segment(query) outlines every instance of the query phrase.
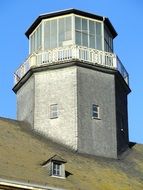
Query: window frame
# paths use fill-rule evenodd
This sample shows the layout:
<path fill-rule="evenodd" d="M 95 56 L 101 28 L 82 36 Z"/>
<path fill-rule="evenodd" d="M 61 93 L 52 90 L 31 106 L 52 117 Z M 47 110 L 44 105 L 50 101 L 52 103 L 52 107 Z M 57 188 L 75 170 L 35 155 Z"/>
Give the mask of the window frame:
<path fill-rule="evenodd" d="M 100 109 L 99 105 L 95 104 L 92 104 L 92 119 L 100 119 Z"/>
<path fill-rule="evenodd" d="M 50 119 L 55 119 L 59 117 L 58 106 L 58 104 L 51 104 L 50 107 Z"/>
<path fill-rule="evenodd" d="M 113 53 L 114 52 L 113 41 L 113 37 L 111 33 L 107 27 L 108 26 L 104 25 L 104 51 Z"/>
<path fill-rule="evenodd" d="M 62 164 L 60 162 L 54 161 L 52 163 L 52 176 L 58 177 L 62 177 Z M 55 165 L 55 169 L 54 167 Z"/>
<path fill-rule="evenodd" d="M 37 52 L 42 49 L 42 34 L 43 36 L 42 31 L 43 33 L 42 25 L 42 21 L 30 35 L 29 38 L 29 54 L 31 54 L 35 52 Z"/>
<path fill-rule="evenodd" d="M 104 51 L 103 40 L 103 38 L 104 34 L 103 36 L 104 31 L 102 25 L 103 23 L 101 21 L 94 19 L 90 19 L 92 18 L 82 16 L 75 14 L 75 18 L 74 16 L 75 22 L 74 30 L 75 36 L 75 44 L 81 46 L 86 46 L 83 43 L 83 35 L 87 35 L 87 42 L 86 47 L 94 49 L 98 49 L 99 50 Z M 94 23 L 94 30 L 95 28 L 94 34 L 91 34 L 90 31 L 89 25 L 90 21 Z M 82 24 L 85 19 L 87 22 L 87 31 L 84 31 L 83 28 Z M 90 44 L 91 44 L 90 41 L 90 37 L 93 37 L 94 39 L 94 43 L 95 47 L 91 47 Z M 101 35 L 97 34 L 97 27 L 99 24 L 101 28 L 100 34 Z M 80 19 L 80 23 L 77 29 L 76 26 L 76 19 Z M 77 34 L 80 36 L 80 39 L 78 39 Z M 101 41 L 100 42 L 100 43 L 97 42 Z"/>

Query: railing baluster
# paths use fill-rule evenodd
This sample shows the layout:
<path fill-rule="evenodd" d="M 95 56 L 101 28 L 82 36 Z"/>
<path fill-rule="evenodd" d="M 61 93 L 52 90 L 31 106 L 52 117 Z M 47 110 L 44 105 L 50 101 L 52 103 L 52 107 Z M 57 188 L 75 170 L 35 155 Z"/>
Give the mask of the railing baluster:
<path fill-rule="evenodd" d="M 76 60 L 89 62 L 93 64 L 98 64 L 103 66 L 108 67 L 115 69 L 117 69 L 121 74 L 127 83 L 128 83 L 128 74 L 123 65 L 119 59 L 115 54 L 95 49 L 83 47 L 82 46 L 72 45 L 74 46 L 70 46 L 62 47 L 58 48 L 44 52 L 41 52 L 37 54 L 33 53 L 18 69 L 15 73 L 14 78 L 15 84 L 24 76 L 31 67 L 35 66 L 39 66 L 43 64 L 46 64 L 58 62 L 63 62 L 69 60 Z"/>

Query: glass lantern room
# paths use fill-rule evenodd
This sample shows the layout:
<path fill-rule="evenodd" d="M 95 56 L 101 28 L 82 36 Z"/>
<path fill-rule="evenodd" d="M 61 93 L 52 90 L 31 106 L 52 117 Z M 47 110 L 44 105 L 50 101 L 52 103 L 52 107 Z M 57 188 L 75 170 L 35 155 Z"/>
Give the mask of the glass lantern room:
<path fill-rule="evenodd" d="M 65 10 L 46 14 L 39 16 L 25 33 L 29 40 L 29 53 L 28 57 L 24 63 L 17 69 L 14 76 L 15 84 L 17 84 L 27 73 L 31 68 L 36 67 L 47 66 L 51 64 L 64 63 L 75 60 L 81 63 L 93 64 L 92 65 L 118 70 L 128 85 L 128 74 L 126 70 L 118 57 L 114 52 L 113 47 L 113 40 L 117 35 L 115 30 L 108 18 L 96 15 L 78 10 L 74 9 Z"/>
<path fill-rule="evenodd" d="M 46 51 L 52 49 L 60 47 L 63 47 L 71 45 L 77 45 L 95 49 L 109 52 L 113 52 L 113 37 L 110 31 L 104 23 L 103 21 L 98 20 L 73 14 L 69 14 L 71 15 L 66 15 L 47 19 L 43 20 L 30 35 L 29 37 L 30 43 L 30 54 L 34 52 L 42 51 Z"/>

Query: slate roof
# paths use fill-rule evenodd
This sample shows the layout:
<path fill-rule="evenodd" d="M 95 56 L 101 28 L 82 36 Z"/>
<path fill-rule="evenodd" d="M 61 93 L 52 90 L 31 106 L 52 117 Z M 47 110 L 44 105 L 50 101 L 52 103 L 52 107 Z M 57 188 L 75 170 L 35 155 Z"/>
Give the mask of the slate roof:
<path fill-rule="evenodd" d="M 143 190 L 143 145 L 137 144 L 124 154 L 121 159 L 116 160 L 96 157 L 76 153 L 69 150 L 65 147 L 59 145 L 36 134 L 28 129 L 28 125 L 22 122 L 17 121 L 9 119 L 0 118 L 0 182 L 3 179 L 9 181 L 16 181 L 19 183 L 36 184 L 42 187 L 50 186 L 58 189 L 79 190 Z M 68 175 L 66 179 L 62 179 L 48 176 L 46 168 L 42 167 L 42 163 L 54 156 L 57 155 L 68 162 L 64 164 Z"/>

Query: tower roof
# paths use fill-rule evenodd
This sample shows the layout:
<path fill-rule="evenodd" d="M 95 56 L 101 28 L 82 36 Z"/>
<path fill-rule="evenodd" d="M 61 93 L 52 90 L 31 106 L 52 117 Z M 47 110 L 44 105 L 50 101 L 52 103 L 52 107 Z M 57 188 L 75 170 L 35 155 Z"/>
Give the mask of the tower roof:
<path fill-rule="evenodd" d="M 29 39 L 29 36 L 33 31 L 39 24 L 43 19 L 46 19 L 54 17 L 59 16 L 70 14 L 72 13 L 75 14 L 82 16 L 88 17 L 94 19 L 96 19 L 102 21 L 106 24 L 114 38 L 117 36 L 117 33 L 110 21 L 107 17 L 96 15 L 92 13 L 90 13 L 76 9 L 71 8 L 73 9 L 68 9 L 56 12 L 53 12 L 40 15 L 33 23 L 26 32 L 25 34 Z"/>

